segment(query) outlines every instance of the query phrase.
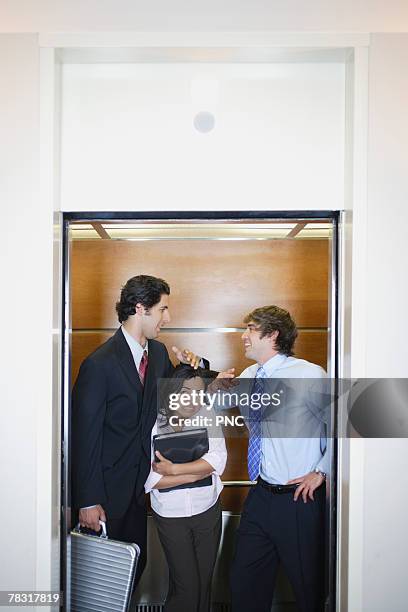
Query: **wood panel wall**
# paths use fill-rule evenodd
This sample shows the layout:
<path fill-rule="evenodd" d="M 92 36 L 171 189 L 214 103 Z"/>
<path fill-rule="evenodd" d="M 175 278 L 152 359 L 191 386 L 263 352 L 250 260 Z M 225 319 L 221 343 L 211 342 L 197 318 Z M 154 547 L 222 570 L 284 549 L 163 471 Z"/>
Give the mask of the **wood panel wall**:
<path fill-rule="evenodd" d="M 237 374 L 251 363 L 244 357 L 241 338 L 242 331 L 222 331 L 218 328 L 243 328 L 243 317 L 254 308 L 269 304 L 276 304 L 289 310 L 300 328 L 295 347 L 296 356 L 306 359 L 327 368 L 327 348 L 329 257 L 328 240 L 287 240 L 265 241 L 181 240 L 121 241 L 108 240 L 77 241 L 72 244 L 72 381 L 76 378 L 82 360 L 112 335 L 118 324 L 115 311 L 115 304 L 127 279 L 138 274 L 151 274 L 165 279 L 171 286 L 169 329 L 162 330 L 159 339 L 166 344 L 172 359 L 171 345 L 187 348 L 210 359 L 212 368 L 220 370 L 235 366 Z M 247 437 L 231 437 L 227 442 L 229 457 L 223 480 L 247 480 L 246 461 Z M 224 509 L 239 511 L 247 491 L 246 487 L 223 489 L 222 500 Z"/>
<path fill-rule="evenodd" d="M 72 252 L 73 313 L 72 329 L 98 329 L 117 327 L 115 303 L 127 279 L 140 273 L 163 277 L 171 286 L 171 328 L 241 327 L 243 316 L 256 307 L 269 304 L 276 304 L 289 310 L 300 328 L 327 328 L 328 240 L 225 241 L 221 240 L 157 240 L 137 242 L 106 240 L 74 242 Z"/>

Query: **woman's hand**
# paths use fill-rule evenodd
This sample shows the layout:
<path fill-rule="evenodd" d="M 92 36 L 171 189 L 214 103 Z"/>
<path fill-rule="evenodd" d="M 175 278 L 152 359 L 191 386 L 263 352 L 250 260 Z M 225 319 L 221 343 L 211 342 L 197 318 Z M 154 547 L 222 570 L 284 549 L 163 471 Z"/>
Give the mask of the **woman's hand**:
<path fill-rule="evenodd" d="M 172 476 L 177 475 L 175 467 L 177 465 L 172 462 L 164 457 L 160 452 L 156 450 L 155 453 L 156 456 L 159 460 L 159 462 L 153 462 L 152 467 L 153 471 L 163 476 Z"/>
<path fill-rule="evenodd" d="M 160 462 L 152 462 L 152 470 L 162 476 L 182 476 L 194 474 L 200 477 L 198 479 L 204 478 L 213 473 L 214 469 L 206 460 L 200 459 L 182 464 L 174 463 L 164 457 L 160 452 L 156 450 L 155 453 Z"/>

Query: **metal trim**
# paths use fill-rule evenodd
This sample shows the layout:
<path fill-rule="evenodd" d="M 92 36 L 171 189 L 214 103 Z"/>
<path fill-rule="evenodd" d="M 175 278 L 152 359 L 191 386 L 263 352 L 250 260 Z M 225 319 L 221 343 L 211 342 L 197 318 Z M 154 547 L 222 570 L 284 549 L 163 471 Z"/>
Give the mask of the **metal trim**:
<path fill-rule="evenodd" d="M 276 219 L 294 219 L 298 220 L 323 219 L 332 219 L 340 211 L 326 211 L 200 211 L 196 212 L 176 211 L 163 211 L 157 212 L 153 211 L 95 212 L 64 212 L 64 219 L 71 221 L 80 221 L 84 223 L 95 221 L 113 220 L 117 221 L 134 220 L 172 220 L 176 221 L 185 220 L 207 220 L 211 221 L 218 220 L 229 222 L 236 220 L 253 219 L 269 221 Z"/>
<path fill-rule="evenodd" d="M 328 554 L 327 564 L 326 589 L 327 598 L 325 607 L 328 612 L 335 612 L 336 608 L 337 588 L 337 570 L 338 530 L 337 525 L 338 519 L 337 498 L 338 482 L 338 441 L 337 437 L 338 429 L 338 411 L 337 402 L 334 402 L 331 416 L 332 430 L 327 442 L 327 448 L 331 456 L 331 469 L 329 485 L 329 502 L 326 508 L 326 550 Z M 333 231 L 331 261 L 331 314 L 329 335 L 330 339 L 330 376 L 334 387 L 333 391 L 336 395 L 339 367 L 339 260 L 340 238 L 339 228 L 340 212 L 333 217 Z"/>
<path fill-rule="evenodd" d="M 234 242 L 257 241 L 272 242 L 272 241 L 289 239 L 288 236 L 264 237 L 205 237 L 201 236 L 195 237 L 152 237 L 139 237 L 119 238 L 113 237 L 108 239 L 117 242 L 155 242 L 188 241 L 213 241 Z M 297 240 L 312 241 L 325 240 L 327 237 L 311 237 L 297 238 Z M 102 237 L 76 238 L 76 242 L 89 241 L 100 241 Z"/>
<path fill-rule="evenodd" d="M 188 327 L 184 328 L 174 327 L 163 327 L 162 329 L 164 333 L 168 332 L 173 333 L 181 333 L 185 332 L 192 333 L 207 333 L 211 332 L 222 333 L 240 333 L 245 331 L 245 327 L 217 328 L 219 327 L 200 328 Z M 117 329 L 117 327 L 110 328 L 74 328 L 68 332 L 71 334 L 79 332 L 82 333 L 110 332 L 114 333 Z M 306 328 L 298 326 L 296 330 L 304 332 L 311 333 L 327 332 L 328 328 L 324 327 Z"/>
<path fill-rule="evenodd" d="M 70 323 L 70 293 L 69 244 L 68 233 L 70 221 L 90 221 L 152 219 L 165 220 L 171 219 L 175 221 L 186 220 L 224 220 L 228 222 L 244 219 L 261 219 L 268 221 L 275 219 L 331 219 L 333 224 L 332 285 L 331 326 L 328 332 L 331 336 L 333 360 L 331 367 L 334 377 L 338 377 L 338 301 L 339 297 L 338 286 L 338 251 L 339 247 L 338 230 L 340 211 L 329 211 L 239 211 L 187 212 L 183 211 L 159 212 L 63 212 L 63 318 L 64 326 L 62 331 L 63 347 L 62 412 L 63 430 L 62 434 L 63 448 L 61 483 L 61 499 L 63 503 L 61 510 L 62 522 L 61 537 L 62 541 L 61 558 L 62 588 L 65 594 L 65 609 L 70 612 L 70 578 L 69 561 L 70 549 L 69 526 L 67 513 L 70 496 L 69 485 L 69 410 L 70 368 L 70 341 L 72 334 Z M 330 488 L 330 516 L 328 536 L 330 545 L 329 552 L 329 580 L 327 592 L 327 608 L 331 611 L 335 611 L 336 583 L 331 577 L 336 575 L 337 527 L 336 488 L 337 468 L 337 441 L 333 439 L 332 462 L 333 469 Z M 228 481 L 227 486 L 253 486 L 252 481 Z M 240 332 L 240 328 L 233 328 Z"/>
<path fill-rule="evenodd" d="M 70 413 L 70 381 L 71 377 L 70 362 L 71 348 L 70 344 L 71 340 L 70 276 L 70 254 L 69 231 L 69 222 L 63 214 L 62 231 L 62 252 L 63 256 L 62 269 L 62 317 L 63 327 L 61 331 L 62 339 L 62 357 L 61 361 L 62 373 L 61 396 L 61 423 L 62 427 L 61 438 L 62 443 L 61 452 L 62 456 L 61 475 L 61 528 L 60 532 L 61 542 L 61 589 L 63 593 L 64 609 L 70 612 L 71 582 L 70 557 L 71 553 L 71 544 L 69 535 L 71 518 L 70 513 Z"/>
<path fill-rule="evenodd" d="M 226 487 L 232 487 L 230 488 L 239 487 L 248 487 L 256 485 L 256 481 L 244 480 L 234 480 L 232 481 L 221 481 L 225 488 Z"/>

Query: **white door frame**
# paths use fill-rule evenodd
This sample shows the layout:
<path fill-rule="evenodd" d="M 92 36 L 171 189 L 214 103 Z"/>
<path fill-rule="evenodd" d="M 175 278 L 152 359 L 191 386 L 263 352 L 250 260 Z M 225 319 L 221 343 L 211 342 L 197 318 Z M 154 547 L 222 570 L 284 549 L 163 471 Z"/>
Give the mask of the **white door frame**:
<path fill-rule="evenodd" d="M 41 159 L 41 204 L 55 215 L 54 318 L 54 341 L 53 410 L 43 416 L 37 432 L 38 443 L 41 453 L 38 457 L 37 568 L 38 585 L 50 584 L 50 589 L 59 583 L 58 545 L 60 493 L 58 469 L 49 478 L 54 462 L 60 462 L 61 450 L 59 414 L 61 397 L 61 338 L 62 288 L 61 253 L 59 172 L 60 84 L 61 64 L 67 61 L 135 61 L 144 52 L 176 52 L 182 55 L 189 49 L 200 50 L 203 58 L 208 51 L 213 59 L 218 50 L 223 50 L 223 62 L 226 49 L 232 62 L 241 56 L 281 61 L 285 56 L 289 62 L 300 55 L 311 61 L 323 52 L 344 54 L 346 65 L 346 138 L 345 157 L 346 177 L 344 211 L 342 215 L 339 291 L 339 319 L 340 325 L 339 360 L 341 377 L 364 377 L 366 370 L 366 275 L 368 86 L 368 59 L 369 35 L 344 33 L 222 32 L 104 32 L 98 33 L 40 33 L 40 137 Z M 362 612 L 362 531 L 363 508 L 362 487 L 364 452 L 363 440 L 339 439 L 338 534 L 337 611 Z"/>

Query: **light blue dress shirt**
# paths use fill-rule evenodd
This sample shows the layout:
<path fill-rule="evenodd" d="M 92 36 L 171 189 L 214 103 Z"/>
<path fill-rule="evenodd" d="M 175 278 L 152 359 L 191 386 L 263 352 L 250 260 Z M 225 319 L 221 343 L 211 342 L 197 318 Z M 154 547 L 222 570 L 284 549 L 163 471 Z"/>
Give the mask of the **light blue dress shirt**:
<path fill-rule="evenodd" d="M 327 473 L 329 469 L 329 459 L 327 451 L 326 435 L 328 424 L 328 420 L 325 415 L 329 406 L 321 406 L 316 399 L 320 394 L 309 393 L 310 388 L 313 384 L 313 379 L 326 379 L 326 372 L 319 366 L 310 362 L 281 354 L 277 354 L 262 365 L 267 378 L 286 379 L 307 379 L 304 385 L 305 393 L 300 393 L 302 381 L 293 381 L 292 386 L 298 387 L 299 392 L 294 393 L 295 400 L 291 403 L 283 401 L 283 411 L 289 411 L 294 417 L 295 423 L 308 421 L 308 432 L 313 426 L 313 434 L 306 437 L 296 437 L 285 435 L 275 437 L 280 424 L 266 420 L 262 425 L 261 456 L 260 476 L 266 481 L 272 484 L 286 484 L 289 480 L 303 476 L 317 468 Z M 260 364 L 254 364 L 243 371 L 238 378 L 254 379 Z M 322 380 L 317 386 L 321 385 Z"/>

